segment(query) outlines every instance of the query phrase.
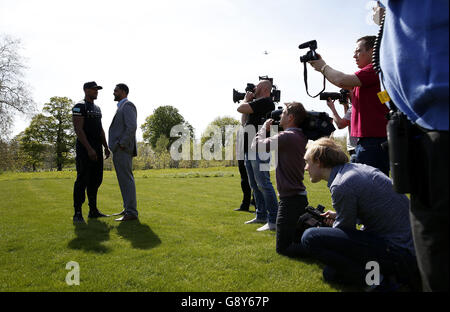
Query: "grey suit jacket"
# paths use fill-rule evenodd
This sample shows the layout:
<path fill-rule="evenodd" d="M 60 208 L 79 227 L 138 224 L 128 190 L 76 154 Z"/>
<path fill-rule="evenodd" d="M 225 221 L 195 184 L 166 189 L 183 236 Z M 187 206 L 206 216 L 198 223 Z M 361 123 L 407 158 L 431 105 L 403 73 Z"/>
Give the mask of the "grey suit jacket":
<path fill-rule="evenodd" d="M 114 153 L 120 148 L 119 144 L 125 147 L 126 152 L 133 156 L 137 156 L 136 130 L 137 128 L 137 111 L 135 106 L 131 101 L 126 101 L 117 110 L 109 129 L 109 143 L 108 141 L 109 149 Z"/>

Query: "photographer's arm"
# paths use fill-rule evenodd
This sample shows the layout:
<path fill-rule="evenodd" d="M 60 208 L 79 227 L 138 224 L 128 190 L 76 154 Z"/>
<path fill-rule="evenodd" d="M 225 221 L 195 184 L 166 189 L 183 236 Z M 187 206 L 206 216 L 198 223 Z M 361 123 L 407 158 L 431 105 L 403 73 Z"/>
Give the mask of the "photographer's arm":
<path fill-rule="evenodd" d="M 245 126 L 248 120 L 248 114 L 242 114 L 241 117 L 241 125 L 244 126 Z"/>
<path fill-rule="evenodd" d="M 330 189 L 332 196 L 332 205 L 336 213 L 335 217 L 335 221 L 333 224 L 334 227 L 344 229 L 355 229 L 356 227 L 358 200 L 353 191 L 343 187 L 335 186 Z"/>
<path fill-rule="evenodd" d="M 249 104 L 254 98 L 254 94 L 251 92 L 247 92 L 244 99 L 243 103 L 237 108 L 237 111 L 243 114 L 250 114 L 254 113 L 253 109 L 252 108 Z"/>
<path fill-rule="evenodd" d="M 358 77 L 354 74 L 349 74 L 351 75 L 346 74 L 334 69 L 330 66 L 326 64 L 324 60 L 323 60 L 318 53 L 319 60 L 310 61 L 311 66 L 317 71 L 321 72 L 326 78 L 329 81 L 333 84 L 341 88 L 347 89 L 363 85 L 362 84 Z"/>
<path fill-rule="evenodd" d="M 333 120 L 334 120 L 336 124 L 339 129 L 342 129 L 350 125 L 350 121 L 346 119 L 341 118 L 335 108 L 334 101 L 333 102 L 330 98 L 329 100 L 328 98 L 327 103 L 328 106 L 332 112 L 333 116 Z"/>
<path fill-rule="evenodd" d="M 247 103 L 242 103 L 237 109 L 237 111 L 243 114 L 252 114 L 254 112 L 250 105 Z"/>
<path fill-rule="evenodd" d="M 271 137 L 266 137 L 267 132 L 270 132 L 270 129 L 272 125 L 273 121 L 272 119 L 268 119 L 263 125 L 252 141 L 251 148 L 252 150 L 256 150 L 257 146 L 260 146 L 258 147 L 261 151 L 265 151 L 268 152 L 272 150 L 274 150 L 278 148 L 279 134 L 277 134 Z"/>

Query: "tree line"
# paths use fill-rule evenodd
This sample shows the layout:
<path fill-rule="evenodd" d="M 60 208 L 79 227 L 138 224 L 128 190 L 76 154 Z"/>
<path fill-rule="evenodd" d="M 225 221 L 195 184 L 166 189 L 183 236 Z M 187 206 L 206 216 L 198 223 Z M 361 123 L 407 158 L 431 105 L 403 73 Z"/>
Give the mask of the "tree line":
<path fill-rule="evenodd" d="M 60 171 L 64 168 L 70 168 L 74 169 L 76 136 L 74 132 L 71 109 L 75 105 L 73 101 L 66 97 L 52 97 L 49 102 L 44 104 L 42 112 L 33 116 L 28 127 L 10 140 L 0 139 L 0 170 L 28 171 L 49 170 L 55 170 Z M 231 161 L 221 161 L 209 162 L 202 160 L 172 160 L 170 153 L 170 147 L 177 138 L 169 136 L 173 126 L 180 124 L 186 126 L 190 133 L 190 138 L 194 145 L 195 137 L 194 128 L 184 118 L 175 107 L 167 105 L 156 108 L 152 114 L 146 118 L 145 122 L 141 126 L 143 134 L 143 142 L 138 142 L 138 155 L 134 162 L 135 169 L 172 168 L 185 167 L 183 168 L 207 167 L 217 165 L 237 165 Z M 225 125 L 240 123 L 231 117 L 219 117 L 210 123 L 210 127 L 214 125 L 225 131 Z M 108 159 L 105 163 L 105 170 L 112 170 L 112 161 Z M 207 130 L 201 137 L 202 144 L 208 139 Z"/>
<path fill-rule="evenodd" d="M 61 171 L 65 168 L 74 168 L 76 136 L 72 124 L 71 110 L 74 104 L 72 100 L 66 97 L 51 97 L 48 103 L 44 104 L 41 112 L 37 113 L 36 104 L 33 100 L 29 87 L 23 80 L 26 67 L 20 54 L 21 46 L 20 40 L 4 35 L 0 37 L 0 172 L 9 170 L 22 171 L 55 170 Z M 170 137 L 170 130 L 175 125 L 183 125 L 189 129 L 190 140 L 195 141 L 194 129 L 184 118 L 174 106 L 160 106 L 154 110 L 153 114 L 147 117 L 141 128 L 143 133 L 143 142 L 138 142 L 138 156 L 134 162 L 134 166 L 139 169 L 189 167 L 201 167 L 217 165 L 237 165 L 229 162 L 208 162 L 200 160 L 185 160 L 175 161 L 170 157 L 169 148 L 177 138 Z M 27 117 L 32 118 L 27 128 L 12 138 L 11 133 L 15 119 L 19 117 Z M 210 124 L 222 127 L 223 123 L 234 124 L 240 123 L 230 117 L 218 117 Z M 112 169 L 112 162 L 109 158 L 105 163 L 105 170 Z M 201 138 L 202 144 L 209 135 L 205 134 Z"/>

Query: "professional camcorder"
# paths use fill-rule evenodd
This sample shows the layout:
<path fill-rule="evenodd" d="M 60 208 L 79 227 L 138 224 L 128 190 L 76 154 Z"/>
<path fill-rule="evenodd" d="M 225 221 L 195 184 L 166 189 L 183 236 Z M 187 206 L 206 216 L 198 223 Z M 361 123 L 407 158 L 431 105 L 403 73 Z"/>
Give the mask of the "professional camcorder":
<path fill-rule="evenodd" d="M 259 81 L 264 80 L 268 80 L 271 82 L 272 86 L 271 94 L 270 95 L 273 101 L 274 102 L 278 102 L 280 101 L 281 91 L 277 89 L 277 86 L 273 84 L 273 78 L 269 78 L 268 76 L 259 76 Z M 246 94 L 247 93 L 241 93 L 234 89 L 233 90 L 233 102 L 236 103 L 244 99 Z M 254 92 L 256 87 L 256 85 L 252 83 L 247 83 L 247 85 L 245 89 L 246 92 Z"/>
<path fill-rule="evenodd" d="M 305 135 L 309 140 L 316 140 L 320 138 L 325 136 L 329 136 L 332 132 L 336 130 L 333 124 L 333 119 L 325 112 L 307 111 L 307 115 L 305 119 L 302 123 L 300 127 Z M 271 112 L 269 117 L 274 120 L 273 125 L 279 125 L 281 119 L 281 115 L 283 110 L 282 107 L 278 107 L 278 109 Z"/>
<path fill-rule="evenodd" d="M 350 91 L 345 89 L 341 89 L 340 92 L 322 92 L 320 95 L 320 100 L 328 100 L 328 98 L 331 98 L 331 100 L 340 100 L 338 101 L 342 104 L 344 104 L 348 103 L 348 100 L 350 95 Z"/>

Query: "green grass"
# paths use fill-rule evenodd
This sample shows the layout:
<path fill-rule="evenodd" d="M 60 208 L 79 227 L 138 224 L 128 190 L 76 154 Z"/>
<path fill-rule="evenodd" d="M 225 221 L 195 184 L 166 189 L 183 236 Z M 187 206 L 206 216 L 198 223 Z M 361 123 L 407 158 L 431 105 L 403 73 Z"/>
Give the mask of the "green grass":
<path fill-rule="evenodd" d="M 244 222 L 252 218 L 254 214 L 232 211 L 239 206 L 242 197 L 238 168 L 226 168 L 135 171 L 140 222 L 116 223 L 113 217 L 94 220 L 87 220 L 87 202 L 82 209 L 88 225 L 73 226 L 71 218 L 73 214 L 72 193 L 76 172 L 8 173 L 0 174 L 0 188 L 2 192 L 0 208 L 0 291 L 202 291 L 296 292 L 311 291 L 340 291 L 344 289 L 323 282 L 321 263 L 287 258 L 275 252 L 275 232 L 256 232 L 257 225 L 245 225 Z M 99 209 L 104 213 L 111 214 L 122 210 L 120 192 L 114 172 L 105 172 L 103 183 L 99 190 Z M 331 207 L 330 196 L 325 183 L 311 184 L 306 176 L 310 204 L 315 206 L 319 203 Z M 70 260 L 80 263 L 80 286 L 69 286 L 65 283 L 66 265 Z"/>

